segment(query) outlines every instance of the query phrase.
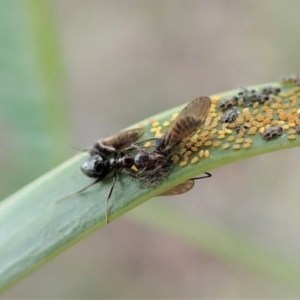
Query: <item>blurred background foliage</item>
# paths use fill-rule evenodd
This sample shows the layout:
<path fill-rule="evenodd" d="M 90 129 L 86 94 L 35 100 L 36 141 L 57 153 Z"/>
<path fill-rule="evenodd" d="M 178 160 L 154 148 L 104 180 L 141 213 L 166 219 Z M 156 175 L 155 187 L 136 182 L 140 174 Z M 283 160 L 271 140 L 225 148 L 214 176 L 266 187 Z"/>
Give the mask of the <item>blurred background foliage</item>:
<path fill-rule="evenodd" d="M 0 0 L 0 166 L 1 170 L 0 193 L 3 198 L 58 164 L 99 137 L 104 137 L 156 113 L 191 100 L 201 95 L 209 95 L 237 87 L 273 81 L 284 75 L 299 72 L 299 22 L 300 2 L 296 0 L 251 1 L 247 0 L 197 0 L 85 0 Z M 149 214 L 167 214 L 166 210 L 153 210 L 150 205 L 162 203 L 182 212 L 186 218 L 196 218 L 207 224 L 224 228 L 233 235 L 242 236 L 275 252 L 300 265 L 300 206 L 297 187 L 298 159 L 298 148 L 262 156 L 214 170 L 212 179 L 200 183 L 188 194 L 172 198 L 157 198 L 98 231 L 16 285 L 3 295 L 7 298 L 232 298 L 286 298 L 299 297 L 299 291 L 282 280 L 277 281 L 248 267 L 233 263 L 225 257 L 198 247 L 187 239 L 183 240 L 152 222 L 152 226 L 141 217 L 148 207 Z M 226 240 L 211 241 L 222 247 Z M 254 251 L 252 259 L 257 259 Z"/>

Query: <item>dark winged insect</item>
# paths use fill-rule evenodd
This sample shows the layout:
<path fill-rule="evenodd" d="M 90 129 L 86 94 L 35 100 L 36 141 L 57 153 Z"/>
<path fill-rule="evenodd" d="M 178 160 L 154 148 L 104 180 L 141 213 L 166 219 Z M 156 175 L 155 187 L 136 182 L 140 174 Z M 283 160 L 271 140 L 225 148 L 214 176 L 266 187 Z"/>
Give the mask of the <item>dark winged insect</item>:
<path fill-rule="evenodd" d="M 263 134 L 263 138 L 268 141 L 274 139 L 275 139 L 282 135 L 283 131 L 283 128 L 280 126 L 274 126 L 266 130 Z"/>
<path fill-rule="evenodd" d="M 255 90 L 253 89 L 249 90 L 245 88 L 242 88 L 242 91 L 237 94 L 238 99 L 239 103 L 246 107 L 249 107 L 253 105 L 253 103 L 257 101 L 257 94 Z"/>
<path fill-rule="evenodd" d="M 248 128 L 249 130 L 249 126 L 243 125 L 237 125 L 236 124 L 235 129 L 238 134 L 240 131 L 244 131 L 245 132 Z"/>
<path fill-rule="evenodd" d="M 232 96 L 221 100 L 219 104 L 219 106 L 220 110 L 224 111 L 238 104 L 238 97 L 236 96 Z"/>
<path fill-rule="evenodd" d="M 233 107 L 231 108 L 225 112 L 223 116 L 222 115 L 222 119 L 221 122 L 224 123 L 232 123 L 237 119 L 239 112 L 235 107 Z"/>
<path fill-rule="evenodd" d="M 290 74 L 292 75 L 285 76 L 280 79 L 282 80 L 280 80 L 283 85 L 289 85 L 298 84 L 300 79 L 300 77 L 296 74 Z"/>
<path fill-rule="evenodd" d="M 144 129 L 143 127 L 139 127 L 139 128 L 130 129 L 125 131 L 123 131 L 113 136 L 98 140 L 90 150 L 89 153 L 90 151 L 91 156 L 97 154 L 108 155 L 117 151 L 120 151 L 128 147 L 133 143 L 139 139 L 144 133 Z"/>
<path fill-rule="evenodd" d="M 281 92 L 281 89 L 278 87 L 267 86 L 269 87 L 264 87 L 262 90 L 262 94 L 267 95 L 272 95 L 270 94 L 277 95 Z"/>
<path fill-rule="evenodd" d="M 176 146 L 184 139 L 194 134 L 198 130 L 205 120 L 209 112 L 211 104 L 210 98 L 206 97 L 199 97 L 191 102 L 184 108 L 164 135 L 156 140 L 154 148 L 154 152 L 167 155 L 170 154 L 171 149 Z"/>
<path fill-rule="evenodd" d="M 90 151 L 91 156 L 87 161 L 82 164 L 81 169 L 85 175 L 97 179 L 92 183 L 74 194 L 80 193 L 102 180 L 110 173 L 113 172 L 113 180 L 106 202 L 106 221 L 108 224 L 108 204 L 117 178 L 117 174 L 121 172 L 131 177 L 136 179 L 149 186 L 153 186 L 164 178 L 168 176 L 171 171 L 171 167 L 168 160 L 174 147 L 178 146 L 182 140 L 194 134 L 204 122 L 209 112 L 211 104 L 210 98 L 206 97 L 199 97 L 188 104 L 181 112 L 165 134 L 160 138 L 151 139 L 156 141 L 155 142 L 153 151 L 148 151 L 137 145 L 146 141 L 144 141 L 134 144 L 144 133 L 144 128 L 138 128 L 127 130 L 108 138 L 99 140 L 96 142 Z M 205 176 L 191 179 L 167 191 L 162 195 L 172 195 L 184 193 L 191 189 L 194 184 L 194 179 L 206 178 L 212 176 L 207 172 Z M 139 172 L 133 173 L 130 169 L 134 166 Z"/>
<path fill-rule="evenodd" d="M 253 103 L 256 102 L 260 103 L 258 104 L 263 104 L 265 103 L 270 99 L 269 94 L 260 94 L 262 95 L 257 95 L 256 100 L 255 98 Z"/>
<path fill-rule="evenodd" d="M 237 94 L 240 104 L 241 104 L 246 107 L 254 106 L 252 105 L 256 102 L 258 102 L 259 104 L 263 104 L 270 99 L 269 95 L 272 94 L 278 94 L 277 88 L 270 88 L 270 87 L 265 89 L 260 93 L 253 89 L 249 90 L 245 88 L 242 88 L 242 91 Z"/>
<path fill-rule="evenodd" d="M 209 112 L 211 104 L 210 98 L 206 97 L 199 97 L 191 102 L 183 109 L 169 128 L 163 135 L 162 137 L 154 139 L 155 140 L 154 149 L 152 152 L 140 151 L 135 155 L 135 165 L 140 172 L 138 173 L 137 177 L 146 181 L 148 185 L 154 185 L 167 176 L 171 172 L 171 167 L 168 161 L 172 152 L 172 150 L 178 146 L 182 140 L 196 133 L 196 132 L 201 126 L 205 120 Z M 154 165 L 151 161 L 159 162 Z"/>

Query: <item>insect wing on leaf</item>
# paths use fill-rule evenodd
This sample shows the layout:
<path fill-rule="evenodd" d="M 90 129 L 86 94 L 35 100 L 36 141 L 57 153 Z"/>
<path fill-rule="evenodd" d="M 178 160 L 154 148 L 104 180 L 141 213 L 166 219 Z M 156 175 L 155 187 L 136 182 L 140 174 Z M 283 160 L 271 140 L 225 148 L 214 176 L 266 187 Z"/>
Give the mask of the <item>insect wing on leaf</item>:
<path fill-rule="evenodd" d="M 194 186 L 194 180 L 191 179 L 187 181 L 174 187 L 167 191 L 159 195 L 159 196 L 176 195 L 182 194 L 187 192 L 193 188 Z"/>
<path fill-rule="evenodd" d="M 204 122 L 209 112 L 211 104 L 210 98 L 206 97 L 199 97 L 188 104 L 181 112 L 177 117 L 166 133 L 162 137 L 165 141 L 166 150 L 167 150 L 178 144 L 180 142 L 185 138 L 194 134 Z"/>
<path fill-rule="evenodd" d="M 136 141 L 143 135 L 144 131 L 144 127 L 139 127 L 137 128 L 131 129 L 124 131 L 121 132 L 115 135 L 100 140 L 99 142 L 100 142 L 106 146 L 112 147 L 116 150 L 121 150 L 129 146 Z"/>
<path fill-rule="evenodd" d="M 136 141 L 143 135 L 144 131 L 144 127 L 140 127 L 136 128 L 127 130 L 106 138 L 98 140 L 90 150 L 90 154 L 92 155 L 96 154 L 107 155 L 116 151 L 118 151 L 122 150 L 126 148 Z"/>

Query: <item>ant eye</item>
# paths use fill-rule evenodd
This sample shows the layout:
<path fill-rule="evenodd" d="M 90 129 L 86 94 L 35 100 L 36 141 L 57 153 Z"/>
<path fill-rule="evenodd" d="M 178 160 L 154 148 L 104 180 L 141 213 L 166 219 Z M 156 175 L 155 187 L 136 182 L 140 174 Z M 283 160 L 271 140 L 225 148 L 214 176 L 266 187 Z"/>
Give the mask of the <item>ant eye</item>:
<path fill-rule="evenodd" d="M 103 165 L 102 162 L 97 162 L 95 165 L 94 169 L 95 173 L 99 175 L 101 172 L 102 174 L 103 169 Z"/>

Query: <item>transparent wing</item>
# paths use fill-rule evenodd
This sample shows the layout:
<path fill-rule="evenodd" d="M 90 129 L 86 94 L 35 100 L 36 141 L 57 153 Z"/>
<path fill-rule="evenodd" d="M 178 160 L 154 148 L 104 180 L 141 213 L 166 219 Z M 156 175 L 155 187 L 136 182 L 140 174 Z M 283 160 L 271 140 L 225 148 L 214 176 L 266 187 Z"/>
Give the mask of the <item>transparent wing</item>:
<path fill-rule="evenodd" d="M 182 194 L 187 192 L 193 188 L 194 186 L 194 180 L 191 179 L 187 181 L 174 187 L 171 189 L 159 195 L 159 196 L 176 195 Z"/>
<path fill-rule="evenodd" d="M 144 127 L 141 127 L 137 128 L 131 129 L 124 131 L 123 131 L 115 135 L 99 140 L 98 143 L 109 147 L 113 147 L 116 150 L 121 150 L 129 146 L 136 141 L 143 135 L 144 131 Z"/>
<path fill-rule="evenodd" d="M 209 112 L 211 106 L 211 102 L 210 98 L 206 97 L 199 97 L 188 104 L 181 112 L 172 124 L 166 133 L 162 137 L 165 141 L 166 149 L 169 149 L 180 142 L 185 138 L 195 133 L 204 122 Z"/>

